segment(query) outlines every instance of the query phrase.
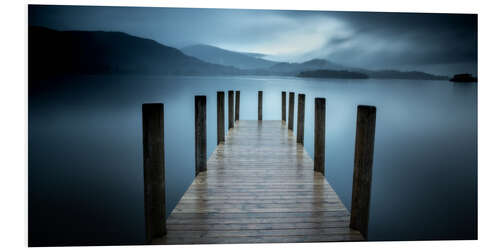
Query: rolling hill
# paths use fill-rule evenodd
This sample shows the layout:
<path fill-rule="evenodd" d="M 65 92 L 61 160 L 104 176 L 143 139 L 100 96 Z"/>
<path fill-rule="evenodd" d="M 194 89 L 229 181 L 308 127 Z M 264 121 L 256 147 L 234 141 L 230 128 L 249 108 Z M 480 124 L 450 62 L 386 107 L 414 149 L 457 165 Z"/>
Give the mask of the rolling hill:
<path fill-rule="evenodd" d="M 29 27 L 28 40 L 28 64 L 30 77 L 37 77 L 58 74 L 147 74 L 174 75 L 222 75 L 241 74 L 240 69 L 208 63 L 186 55 L 177 49 L 163 45 L 155 41 L 134 36 L 121 32 L 85 31 L 60 31 L 39 27 Z"/>

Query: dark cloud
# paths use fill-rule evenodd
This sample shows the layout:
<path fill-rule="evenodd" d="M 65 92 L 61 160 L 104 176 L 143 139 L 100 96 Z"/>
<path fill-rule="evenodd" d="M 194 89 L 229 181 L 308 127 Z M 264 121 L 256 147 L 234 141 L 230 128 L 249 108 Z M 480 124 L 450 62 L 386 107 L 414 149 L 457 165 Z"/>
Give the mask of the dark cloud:
<path fill-rule="evenodd" d="M 355 57 L 365 62 L 357 61 L 353 62 L 364 66 L 379 67 L 388 67 L 414 65 L 451 64 L 477 63 L 477 15 L 437 14 L 393 13 L 344 13 L 334 13 L 339 17 L 351 24 L 351 28 L 356 31 L 356 35 L 349 37 L 351 41 L 361 40 L 357 45 L 331 54 L 331 58 L 346 59 L 349 54 L 364 53 L 367 55 Z M 387 45 L 368 52 L 361 47 L 365 46 L 369 48 L 371 43 L 376 43 L 381 41 Z M 394 44 L 403 46 L 402 48 L 397 46 L 393 47 Z"/>
<path fill-rule="evenodd" d="M 469 14 L 435 14 L 356 12 L 302 11 L 207 9 L 115 7 L 59 6 L 31 6 L 29 8 L 29 24 L 43 26 L 60 30 L 110 30 L 126 32 L 130 34 L 152 39 L 167 45 L 178 47 L 199 43 L 205 43 L 233 50 L 268 54 L 269 59 L 289 61 L 302 61 L 314 58 L 326 58 L 346 65 L 372 68 L 425 69 L 434 73 L 452 74 L 464 70 L 477 73 L 477 15 Z"/>

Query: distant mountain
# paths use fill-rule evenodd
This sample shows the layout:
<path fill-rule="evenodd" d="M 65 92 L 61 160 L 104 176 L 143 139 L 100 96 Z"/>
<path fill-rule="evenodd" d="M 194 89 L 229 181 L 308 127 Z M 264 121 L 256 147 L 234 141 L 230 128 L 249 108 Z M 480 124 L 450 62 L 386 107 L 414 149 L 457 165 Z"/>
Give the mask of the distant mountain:
<path fill-rule="evenodd" d="M 304 71 L 299 73 L 298 77 L 322 78 L 326 78 L 345 79 L 365 79 L 369 78 L 368 75 L 362 73 L 343 70 L 315 70 L 311 71 Z"/>
<path fill-rule="evenodd" d="M 258 58 L 262 58 L 268 55 L 260 53 L 242 53 L 244 54 L 251 57 Z"/>
<path fill-rule="evenodd" d="M 339 64 L 333 63 L 327 60 L 321 59 L 315 59 L 300 63 L 286 63 L 284 62 L 275 64 L 267 69 L 270 71 L 277 74 L 294 75 L 298 75 L 301 71 L 322 70 L 346 70 L 351 69 L 345 66 Z"/>
<path fill-rule="evenodd" d="M 256 53 L 244 53 L 236 52 L 219 48 L 214 46 L 200 44 L 186 47 L 181 49 L 183 53 L 197 58 L 207 62 L 223 65 L 229 66 L 233 66 L 243 70 L 260 69 L 267 68 L 277 63 L 275 62 L 258 58 L 264 56 L 264 55 Z"/>
<path fill-rule="evenodd" d="M 40 27 L 29 27 L 28 40 L 29 73 L 30 77 L 36 77 L 57 74 L 112 74 L 116 73 L 125 74 L 151 74 L 174 75 L 217 75 L 240 74 L 240 69 L 208 63 L 186 55 L 177 49 L 163 45 L 152 40 L 136 37 L 120 32 L 84 31 L 58 31 Z"/>
<path fill-rule="evenodd" d="M 155 41 L 134 36 L 121 32 L 85 31 L 58 31 L 40 27 L 29 27 L 28 36 L 28 69 L 30 78 L 36 78 L 50 75 L 73 74 L 149 74 L 172 75 L 282 75 L 297 76 L 300 72 L 322 70 L 355 72 L 365 74 L 370 78 L 391 79 L 449 80 L 447 76 L 438 76 L 416 71 L 405 72 L 394 70 L 382 70 L 378 71 L 348 67 L 322 59 L 315 59 L 300 63 L 279 63 L 259 58 L 263 54 L 251 53 L 240 53 L 205 45 L 191 46 L 183 49 L 184 53 L 177 49 L 163 45 Z"/>
<path fill-rule="evenodd" d="M 301 63 L 278 63 L 270 67 L 266 74 L 274 75 L 290 75 L 296 76 L 302 73 L 300 72 L 315 71 L 320 71 L 313 74 L 317 75 L 321 75 L 326 72 L 321 72 L 322 70 L 333 71 L 347 71 L 355 73 L 360 73 L 366 75 L 370 78 L 381 79 L 402 79 L 425 80 L 447 80 L 448 76 L 439 76 L 417 71 L 380 70 L 369 70 L 367 69 L 350 67 L 339 64 L 323 59 L 314 59 Z"/>
<path fill-rule="evenodd" d="M 381 79 L 400 79 L 423 80 L 446 80 L 450 79 L 446 76 L 441 76 L 429 74 L 424 72 L 416 71 L 408 71 L 386 70 L 380 70 L 376 71 L 368 70 L 361 70 L 360 72 L 367 74 L 370 78 Z"/>

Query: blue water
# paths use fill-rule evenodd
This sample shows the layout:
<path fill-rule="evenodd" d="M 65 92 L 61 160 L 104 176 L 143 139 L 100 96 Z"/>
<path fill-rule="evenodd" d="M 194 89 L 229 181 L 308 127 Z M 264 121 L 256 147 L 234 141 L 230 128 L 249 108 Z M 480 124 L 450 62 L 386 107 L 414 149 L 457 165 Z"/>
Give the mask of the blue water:
<path fill-rule="evenodd" d="M 477 238 L 477 84 L 455 84 L 445 81 L 379 80 L 336 80 L 275 77 L 163 77 L 141 76 L 78 76 L 47 80 L 40 83 L 50 87 L 29 95 L 29 153 L 29 241 L 36 245 L 123 244 L 144 243 L 144 217 L 141 103 L 160 102 L 165 104 L 165 141 L 167 213 L 171 212 L 194 178 L 194 95 L 207 95 L 207 148 L 209 155 L 216 148 L 216 91 L 241 90 L 240 120 L 257 119 L 257 90 L 263 90 L 263 120 L 281 120 L 281 91 L 292 91 L 306 94 L 305 131 L 305 146 L 311 157 L 314 150 L 313 140 L 314 120 L 314 97 L 327 98 L 326 133 L 326 177 L 346 205 L 350 210 L 353 167 L 356 115 L 356 106 L 360 104 L 375 105 L 377 112 L 370 221 L 368 240 L 473 239 Z"/>

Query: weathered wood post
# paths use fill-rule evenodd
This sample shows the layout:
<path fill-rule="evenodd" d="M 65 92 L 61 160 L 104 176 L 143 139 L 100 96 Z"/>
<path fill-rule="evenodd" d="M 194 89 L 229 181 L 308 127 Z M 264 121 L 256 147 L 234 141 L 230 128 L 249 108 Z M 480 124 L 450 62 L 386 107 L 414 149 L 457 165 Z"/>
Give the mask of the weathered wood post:
<path fill-rule="evenodd" d="M 207 171 L 207 147 L 206 124 L 206 96 L 195 96 L 195 171 L 196 175 L 203 171 Z"/>
<path fill-rule="evenodd" d="M 234 92 L 235 91 L 231 90 L 229 91 L 228 92 L 228 129 L 230 129 L 234 127 Z"/>
<path fill-rule="evenodd" d="M 372 171 L 374 148 L 375 127 L 376 123 L 376 107 L 372 106 L 359 105 L 357 111 L 357 118 L 355 146 L 354 172 L 353 177 L 352 199 L 351 208 L 350 227 L 359 231 L 365 237 L 367 236 L 368 228 L 371 187 Z"/>
<path fill-rule="evenodd" d="M 305 109 L 305 94 L 299 94 L 298 97 L 298 108 L 297 127 L 297 143 L 304 144 L 304 129 Z"/>
<path fill-rule="evenodd" d="M 285 122 L 286 122 L 286 93 L 284 90 L 282 93 L 282 121 Z"/>
<path fill-rule="evenodd" d="M 263 91 L 258 91 L 258 120 L 262 120 L 262 105 L 263 105 L 262 101 Z"/>
<path fill-rule="evenodd" d="M 289 107 L 288 124 L 288 128 L 293 131 L 294 123 L 294 92 L 290 92 L 289 95 Z"/>
<path fill-rule="evenodd" d="M 222 91 L 218 91 L 217 94 L 217 142 L 218 144 L 225 141 L 225 137 L 224 112 L 224 92 Z"/>
<path fill-rule="evenodd" d="M 166 234 L 166 217 L 165 188 L 164 133 L 164 108 L 162 103 L 142 104 L 143 145 L 144 190 L 145 210 L 145 216 L 146 238 L 147 242 L 151 242 L 153 238 L 160 237 Z"/>
<path fill-rule="evenodd" d="M 324 176 L 325 168 L 325 124 L 326 98 L 315 98 L 315 119 L 314 142 L 314 171 L 321 172 Z"/>
<path fill-rule="evenodd" d="M 240 91 L 236 91 L 236 95 L 235 99 L 236 97 L 235 104 L 235 121 L 239 121 L 240 102 Z"/>

